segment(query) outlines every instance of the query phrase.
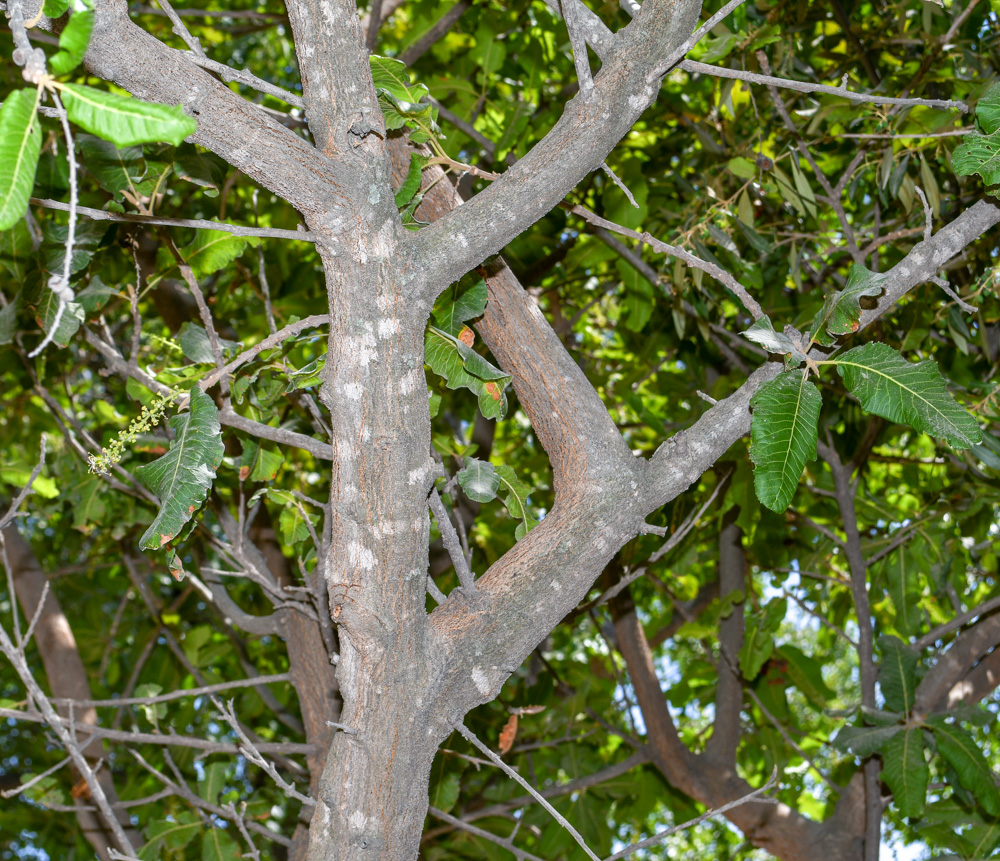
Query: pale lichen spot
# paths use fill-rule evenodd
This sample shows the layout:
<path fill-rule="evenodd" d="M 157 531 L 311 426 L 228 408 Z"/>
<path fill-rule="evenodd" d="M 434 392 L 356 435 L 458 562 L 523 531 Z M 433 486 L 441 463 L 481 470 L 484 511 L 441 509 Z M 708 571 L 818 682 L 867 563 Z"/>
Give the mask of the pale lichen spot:
<path fill-rule="evenodd" d="M 356 383 L 348 383 L 343 386 L 343 395 L 350 400 L 360 400 L 364 390 L 360 384 Z"/>
<path fill-rule="evenodd" d="M 373 569 L 376 563 L 376 559 L 373 553 L 367 548 L 355 540 L 348 545 L 348 553 L 349 563 L 354 567 L 360 567 L 367 570 Z"/>
<path fill-rule="evenodd" d="M 490 681 L 485 672 L 481 667 L 475 666 L 471 673 L 472 680 L 478 692 L 483 696 L 488 696 L 491 689 Z"/>
<path fill-rule="evenodd" d="M 553 580 L 550 584 L 553 590 L 557 592 L 561 591 L 562 586 L 557 580 Z"/>
<path fill-rule="evenodd" d="M 367 818 L 363 812 L 358 810 L 351 813 L 348 820 L 350 827 L 354 830 L 359 831 L 363 830 L 367 822 Z"/>
<path fill-rule="evenodd" d="M 431 467 L 429 463 L 408 472 L 408 482 L 410 486 L 423 482 L 429 472 Z"/>
<path fill-rule="evenodd" d="M 413 369 L 403 376 L 400 381 L 399 388 L 400 392 L 404 395 L 408 395 L 415 391 L 421 379 L 421 371 L 417 369 Z"/>
<path fill-rule="evenodd" d="M 381 339 L 387 339 L 399 332 L 400 325 L 398 320 L 390 318 L 386 318 L 378 320 L 378 337 Z"/>

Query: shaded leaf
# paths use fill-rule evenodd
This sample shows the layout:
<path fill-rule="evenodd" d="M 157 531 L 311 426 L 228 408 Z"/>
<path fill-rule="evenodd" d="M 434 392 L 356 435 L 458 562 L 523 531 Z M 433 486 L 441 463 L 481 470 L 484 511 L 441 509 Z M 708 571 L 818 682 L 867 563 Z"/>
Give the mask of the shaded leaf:
<path fill-rule="evenodd" d="M 847 387 L 859 400 L 866 411 L 894 421 L 908 424 L 920 431 L 945 438 L 952 446 L 963 448 L 979 442 L 982 437 L 977 422 L 948 392 L 935 362 L 929 360 L 918 363 L 910 363 L 888 345 L 874 342 L 851 350 L 833 360 Z"/>
<path fill-rule="evenodd" d="M 812 338 L 820 344 L 831 345 L 834 341 L 825 335 L 844 335 L 858 331 L 861 312 L 860 299 L 864 297 L 874 297 L 882 292 L 885 275 L 873 272 L 860 265 L 852 264 L 845 289 L 828 295 L 821 310 L 816 314 L 812 322 Z"/>
<path fill-rule="evenodd" d="M 472 457 L 466 457 L 465 462 L 465 467 L 456 474 L 457 481 L 468 497 L 474 501 L 482 503 L 490 501 L 495 498 L 501 481 L 492 464 Z"/>
<path fill-rule="evenodd" d="M 777 512 L 784 512 L 793 497 L 806 462 L 815 459 L 821 397 L 815 385 L 808 381 L 806 374 L 799 370 L 791 370 L 764 384 L 751 400 L 752 415 L 750 457 L 754 463 L 755 489 L 760 503 Z"/>
<path fill-rule="evenodd" d="M 879 683 L 888 708 L 908 715 L 914 704 L 916 689 L 916 670 L 918 659 L 917 653 L 903 644 L 898 638 L 891 636 L 879 637 L 879 648 L 882 658 L 879 674 Z"/>
<path fill-rule="evenodd" d="M 882 777 L 893 793 L 895 804 L 901 816 L 916 818 L 921 816 L 926 802 L 926 792 L 929 779 L 929 769 L 923 753 L 923 731 L 918 727 L 904 729 L 893 736 L 882 748 L 882 756 L 883 766 Z"/>
<path fill-rule="evenodd" d="M 891 738 L 901 731 L 902 727 L 897 725 L 888 727 L 862 727 L 846 726 L 840 729 L 835 737 L 831 741 L 832 745 L 841 750 L 848 751 L 858 757 L 865 758 L 880 750 Z"/>
<path fill-rule="evenodd" d="M 36 117 L 37 93 L 35 89 L 20 89 L 12 92 L 6 97 L 0 110 L 0 230 L 7 230 L 24 216 L 34 182 L 42 140 L 41 129 Z"/>
<path fill-rule="evenodd" d="M 175 436 L 167 453 L 156 461 L 136 468 L 136 475 L 159 499 L 160 509 L 156 517 L 139 541 L 140 549 L 156 549 L 174 539 L 200 506 L 211 487 L 224 453 L 217 408 L 211 398 L 195 387 L 191 392 L 190 411 L 184 414 L 173 416 L 168 422 Z"/>
<path fill-rule="evenodd" d="M 950 764 L 954 768 L 962 786 L 974 795 L 977 801 L 990 816 L 1000 816 L 1000 794 L 994 781 L 993 775 L 980 748 L 967 732 L 939 717 L 928 718 L 924 723 L 931 728 L 939 752 Z"/>
<path fill-rule="evenodd" d="M 428 326 L 425 336 L 425 361 L 434 372 L 445 379 L 450 389 L 466 388 L 478 396 L 479 406 L 484 417 L 502 419 L 506 413 L 507 405 L 505 390 L 512 378 L 496 368 L 459 339 L 436 327 Z"/>

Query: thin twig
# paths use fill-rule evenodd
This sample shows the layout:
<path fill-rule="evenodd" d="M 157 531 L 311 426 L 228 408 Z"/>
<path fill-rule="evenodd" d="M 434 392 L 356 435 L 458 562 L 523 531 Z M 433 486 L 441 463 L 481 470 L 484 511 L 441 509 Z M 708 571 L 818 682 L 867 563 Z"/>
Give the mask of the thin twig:
<path fill-rule="evenodd" d="M 457 575 L 462 588 L 471 593 L 476 591 L 475 579 L 464 556 L 458 535 L 452 522 L 449 517 L 439 494 L 436 488 L 432 488 L 428 498 L 428 504 L 438 524 L 444 546 L 452 560 Z"/>
<path fill-rule="evenodd" d="M 541 804 L 553 817 L 574 839 L 592 861 L 600 861 L 599 857 L 588 847 L 584 839 L 579 833 L 542 795 L 507 764 L 460 722 L 454 724 L 455 729 L 475 747 L 483 753 L 500 769 L 519 784 Z"/>
<path fill-rule="evenodd" d="M 31 492 L 32 485 L 44 467 L 46 456 L 46 438 L 44 434 L 41 437 L 40 446 L 39 459 L 29 476 L 28 480 L 16 496 L 6 514 L 0 517 L 0 530 L 4 529 L 14 518 L 18 509 Z"/>

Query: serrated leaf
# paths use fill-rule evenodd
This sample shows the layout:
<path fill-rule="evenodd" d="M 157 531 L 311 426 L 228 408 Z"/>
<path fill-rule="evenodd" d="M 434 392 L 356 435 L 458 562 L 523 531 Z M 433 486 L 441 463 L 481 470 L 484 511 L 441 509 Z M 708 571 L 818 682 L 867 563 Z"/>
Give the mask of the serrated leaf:
<path fill-rule="evenodd" d="M 488 291 L 485 281 L 480 278 L 471 284 L 465 285 L 461 282 L 457 282 L 444 291 L 436 300 L 432 314 L 439 327 L 448 334 L 457 337 L 466 322 L 481 316 L 485 310 L 488 299 Z"/>
<path fill-rule="evenodd" d="M 143 861 L 157 861 L 171 850 L 176 851 L 184 848 L 202 829 L 202 821 L 190 811 L 182 811 L 174 816 L 171 821 L 164 821 L 151 824 L 146 829 L 147 842 L 139 852 L 139 858 Z"/>
<path fill-rule="evenodd" d="M 831 745 L 838 749 L 849 752 L 861 758 L 865 758 L 880 750 L 885 744 L 901 730 L 902 726 L 878 727 L 863 727 L 845 726 L 839 730 L 837 734 L 831 741 Z"/>
<path fill-rule="evenodd" d="M 201 852 L 201 861 L 235 861 L 242 857 L 241 849 L 228 832 L 218 827 L 209 826 L 203 834 Z"/>
<path fill-rule="evenodd" d="M 460 786 L 459 774 L 450 771 L 440 779 L 434 786 L 430 795 L 430 805 L 445 812 L 451 811 L 458 799 Z"/>
<path fill-rule="evenodd" d="M 827 346 L 833 342 L 822 339 L 822 334 L 841 335 L 850 334 L 858 331 L 861 312 L 860 299 L 864 297 L 874 297 L 882 292 L 885 275 L 873 272 L 857 264 L 851 264 L 847 283 L 844 289 L 827 296 L 823 306 L 813 319 L 811 327 L 813 339 Z"/>
<path fill-rule="evenodd" d="M 821 397 L 818 390 L 801 370 L 790 370 L 763 385 L 751 400 L 752 416 L 750 456 L 754 464 L 755 491 L 760 502 L 772 510 L 780 513 L 786 509 L 794 494 L 806 463 L 815 459 Z"/>
<path fill-rule="evenodd" d="M 156 549 L 171 541 L 192 517 L 205 498 L 213 483 L 216 470 L 221 462 L 224 452 L 217 409 L 212 399 L 197 388 L 191 390 L 190 411 L 173 417 L 168 422 L 175 435 L 167 454 L 153 462 L 136 468 L 136 476 L 159 498 L 160 506 L 159 513 L 139 541 L 140 549 Z"/>
<path fill-rule="evenodd" d="M 747 329 L 740 333 L 747 339 L 760 345 L 769 352 L 780 355 L 788 355 L 796 361 L 801 362 L 807 357 L 799 349 L 788 335 L 775 331 L 769 318 L 763 315 Z"/>
<path fill-rule="evenodd" d="M 879 638 L 879 649 L 882 657 L 879 674 L 879 683 L 888 709 L 908 714 L 914 705 L 916 689 L 916 669 L 919 655 L 894 636 L 884 636 Z"/>
<path fill-rule="evenodd" d="M 456 474 L 457 481 L 468 497 L 474 501 L 482 503 L 493 500 L 496 496 L 501 480 L 492 464 L 468 456 L 465 460 L 465 467 Z"/>
<path fill-rule="evenodd" d="M 953 166 L 957 175 L 961 176 L 977 174 L 981 177 L 986 185 L 992 186 L 1000 182 L 1000 130 L 989 135 L 974 133 L 968 135 L 954 151 L 952 156 Z"/>
<path fill-rule="evenodd" d="M 882 748 L 882 760 L 883 764 L 882 777 L 894 794 L 894 802 L 901 816 L 915 818 L 922 816 L 926 801 L 926 792 L 929 779 L 929 769 L 923 753 L 923 730 L 915 727 L 904 729 L 893 736 Z"/>
<path fill-rule="evenodd" d="M 80 64 L 89 44 L 94 25 L 94 12 L 87 10 L 76 10 L 72 15 L 59 37 L 59 44 L 60 50 L 49 61 L 49 70 L 56 75 L 68 74 Z"/>
<path fill-rule="evenodd" d="M 250 237 L 238 236 L 224 231 L 200 230 L 193 242 L 180 250 L 181 256 L 190 267 L 195 278 L 201 278 L 221 270 L 242 254 L 248 245 L 256 245 L 260 241 Z"/>
<path fill-rule="evenodd" d="M 928 718 L 925 722 L 932 730 L 939 753 L 954 769 L 962 786 L 974 795 L 977 801 L 990 816 L 1000 816 L 1000 794 L 994 781 L 993 775 L 982 751 L 971 736 L 964 730 L 952 724 L 947 723 L 943 717 Z"/>
<path fill-rule="evenodd" d="M 983 133 L 988 135 L 1000 130 L 1000 85 L 994 84 L 978 102 L 976 108 L 976 119 Z"/>
<path fill-rule="evenodd" d="M 70 341 L 79 329 L 85 317 L 84 309 L 80 304 L 71 301 L 66 304 L 55 333 L 52 339 L 54 343 L 61 347 L 67 346 Z M 38 306 L 37 318 L 44 331 L 49 335 L 58 314 L 59 299 L 52 290 L 45 288 Z"/>
<path fill-rule="evenodd" d="M 146 170 L 142 148 L 138 146 L 119 148 L 109 141 L 92 135 L 79 134 L 76 138 L 76 145 L 81 155 L 84 167 L 100 184 L 106 190 L 117 196 L 123 191 L 132 189 L 136 183 L 140 181 Z"/>
<path fill-rule="evenodd" d="M 121 147 L 150 142 L 165 141 L 178 146 L 187 137 L 197 132 L 197 122 L 183 112 L 180 106 L 168 106 L 103 91 L 83 85 L 65 84 L 61 86 L 61 96 L 70 120 L 91 133 L 106 139 Z"/>
<path fill-rule="evenodd" d="M 12 92 L 6 97 L 0 110 L 0 230 L 7 230 L 23 217 L 26 211 L 34 182 L 42 141 L 41 129 L 36 115 L 37 93 L 35 89 L 20 89 Z"/>
<path fill-rule="evenodd" d="M 505 390 L 512 378 L 498 369 L 457 338 L 433 326 L 428 326 L 425 336 L 425 361 L 434 372 L 443 378 L 451 389 L 466 388 L 478 396 L 480 410 L 486 418 L 502 419 L 506 415 L 507 405 Z"/>
<path fill-rule="evenodd" d="M 909 424 L 919 431 L 945 438 L 953 447 L 964 448 L 981 441 L 981 434 L 976 420 L 954 400 L 947 390 L 935 362 L 929 360 L 918 363 L 910 363 L 888 345 L 874 342 L 851 350 L 833 360 L 847 387 L 859 400 L 864 410 L 896 422 Z"/>
<path fill-rule="evenodd" d="M 407 175 L 395 194 L 395 203 L 397 207 L 402 207 L 409 203 L 420 188 L 423 168 L 429 158 L 416 153 L 412 153 Z"/>

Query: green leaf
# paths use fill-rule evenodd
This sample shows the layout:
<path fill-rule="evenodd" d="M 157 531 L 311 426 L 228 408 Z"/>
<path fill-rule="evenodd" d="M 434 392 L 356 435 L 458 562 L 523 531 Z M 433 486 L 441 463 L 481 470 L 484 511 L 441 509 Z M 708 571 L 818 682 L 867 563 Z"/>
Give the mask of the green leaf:
<path fill-rule="evenodd" d="M 160 509 L 155 519 L 140 539 L 140 549 L 156 549 L 174 539 L 202 503 L 211 487 L 224 453 L 217 408 L 211 398 L 197 388 L 191 390 L 190 412 L 174 416 L 168 422 L 175 435 L 168 453 L 153 462 L 136 468 L 136 475 L 159 499 Z"/>
<path fill-rule="evenodd" d="M 126 190 L 131 190 L 141 179 L 146 171 L 142 148 L 138 146 L 121 148 L 116 147 L 113 143 L 92 135 L 81 134 L 76 136 L 76 145 L 82 157 L 84 167 L 100 184 L 106 190 L 116 196 Z"/>
<path fill-rule="evenodd" d="M 879 647 L 882 657 L 879 675 L 879 682 L 887 707 L 891 710 L 908 714 L 913 707 L 916 689 L 916 669 L 919 655 L 894 636 L 884 636 L 879 638 Z"/>
<path fill-rule="evenodd" d="M 240 848 L 229 833 L 221 828 L 208 826 L 203 835 L 201 851 L 201 861 L 236 861 L 242 857 Z"/>
<path fill-rule="evenodd" d="M 6 97 L 0 110 L 0 230 L 8 230 L 25 215 L 34 182 L 42 141 L 40 125 L 36 118 L 37 92 L 33 89 L 20 89 L 12 92 Z"/>
<path fill-rule="evenodd" d="M 991 186 L 1000 183 L 1000 131 L 989 135 L 974 133 L 968 135 L 954 151 L 952 156 L 953 166 L 957 175 L 961 176 L 978 174 L 986 184 Z"/>
<path fill-rule="evenodd" d="M 743 179 L 753 179 L 757 173 L 757 169 L 754 162 L 742 157 L 737 157 L 729 160 L 727 167 L 734 175 Z"/>
<path fill-rule="evenodd" d="M 938 751 L 941 755 L 954 769 L 962 786 L 974 795 L 977 801 L 990 816 L 1000 816 L 1000 792 L 994 782 L 993 775 L 981 749 L 967 732 L 959 727 L 948 723 L 941 717 L 927 718 L 925 723 L 932 729 Z"/>
<path fill-rule="evenodd" d="M 910 548 L 905 544 L 885 559 L 882 570 L 888 585 L 888 589 L 895 613 L 894 627 L 900 634 L 908 636 L 914 634 L 922 620 L 919 610 L 920 594 L 920 586 L 919 571 Z"/>
<path fill-rule="evenodd" d="M 902 729 L 899 725 L 886 727 L 867 727 L 845 726 L 840 729 L 835 738 L 831 739 L 831 744 L 836 748 L 844 751 L 848 751 L 858 757 L 865 758 L 880 750 L 884 745 Z"/>
<path fill-rule="evenodd" d="M 825 708 L 836 696 L 835 692 L 828 687 L 822 678 L 822 663 L 807 655 L 798 647 L 791 645 L 781 645 L 776 650 L 786 662 L 788 675 L 792 682 L 807 699 L 820 709 Z"/>
<path fill-rule="evenodd" d="M 759 344 L 771 353 L 790 356 L 793 361 L 800 362 L 805 361 L 806 357 L 795 344 L 790 336 L 775 331 L 769 318 L 762 315 L 752 326 L 740 333 L 747 339 Z"/>
<path fill-rule="evenodd" d="M 994 84 L 978 102 L 976 108 L 976 119 L 983 133 L 988 135 L 1000 130 L 1000 84 Z"/>
<path fill-rule="evenodd" d="M 87 10 L 74 11 L 59 37 L 59 46 L 61 50 L 54 55 L 49 61 L 49 70 L 56 75 L 68 74 L 80 64 L 89 44 L 94 25 L 94 12 Z"/>
<path fill-rule="evenodd" d="M 423 168 L 428 160 L 428 157 L 415 153 L 411 157 L 407 175 L 395 194 L 395 203 L 397 207 L 403 207 L 410 201 L 420 188 Z"/>
<path fill-rule="evenodd" d="M 927 786 L 929 779 L 929 769 L 923 753 L 923 730 L 917 727 L 911 727 L 897 733 L 882 747 L 883 768 L 882 777 L 893 793 L 895 804 L 901 816 L 916 818 L 921 816 L 925 807 Z"/>
<path fill-rule="evenodd" d="M 828 346 L 834 342 L 831 338 L 823 337 L 828 333 L 832 335 L 845 335 L 858 331 L 861 312 L 860 299 L 866 296 L 871 297 L 880 295 L 886 275 L 873 272 L 860 265 L 851 264 L 847 283 L 844 290 L 828 295 L 821 310 L 815 315 L 812 324 L 812 338 L 819 343 Z"/>
<path fill-rule="evenodd" d="M 428 326 L 425 336 L 425 361 L 434 372 L 445 379 L 450 389 L 466 388 L 478 396 L 480 410 L 486 418 L 502 419 L 506 413 L 507 405 L 505 390 L 512 378 L 495 367 L 460 340 L 444 331 L 433 326 Z"/>
<path fill-rule="evenodd" d="M 49 18 L 55 19 L 60 17 L 65 14 L 69 7 L 69 0 L 44 0 L 43 8 L 44 15 Z"/>
<path fill-rule="evenodd" d="M 381 90 L 395 99 L 407 103 L 416 104 L 427 94 L 427 88 L 419 84 L 411 86 L 406 66 L 402 61 L 392 58 L 372 54 L 369 59 L 372 76 L 376 89 Z"/>
<path fill-rule="evenodd" d="M 466 457 L 465 462 L 465 467 L 456 474 L 457 481 L 468 497 L 474 501 L 482 503 L 492 501 L 496 496 L 501 480 L 492 464 L 472 457 Z"/>
<path fill-rule="evenodd" d="M 466 322 L 479 317 L 484 313 L 488 298 L 488 291 L 484 280 L 480 278 L 471 284 L 460 282 L 454 283 L 441 294 L 435 303 L 432 315 L 440 328 L 450 335 L 457 337 Z"/>
<path fill-rule="evenodd" d="M 186 321 L 178 332 L 177 340 L 186 358 L 195 363 L 205 363 L 214 364 L 214 359 L 207 331 L 200 325 Z M 237 342 L 219 338 L 219 344 L 224 356 L 228 357 L 235 353 L 239 346 Z"/>
<path fill-rule="evenodd" d="M 121 147 L 150 142 L 165 141 L 177 145 L 198 130 L 195 120 L 187 116 L 180 107 L 147 102 L 78 84 L 63 84 L 61 94 L 69 119 L 91 133 L 106 139 Z"/>
<path fill-rule="evenodd" d="M 204 778 L 198 783 L 198 791 L 201 798 L 213 805 L 217 803 L 219 793 L 225 785 L 229 766 L 222 762 L 214 762 L 204 767 Z"/>
<path fill-rule="evenodd" d="M 279 527 L 282 534 L 282 542 L 288 546 L 294 546 L 310 537 L 309 524 L 315 525 L 318 521 L 318 515 L 307 510 L 304 504 L 287 493 L 288 500 L 281 511 L 279 519 Z M 278 494 L 269 494 L 274 498 Z"/>
<path fill-rule="evenodd" d="M 805 372 L 798 370 L 791 370 L 764 384 L 751 400 L 752 416 L 750 456 L 755 466 L 755 490 L 761 503 L 779 513 L 785 510 L 793 497 L 806 462 L 815 459 L 821 397 L 815 385 L 808 381 Z"/>
<path fill-rule="evenodd" d="M 458 774 L 454 772 L 448 772 L 434 786 L 430 795 L 430 805 L 445 812 L 451 811 L 458 799 L 460 787 L 460 779 Z"/>
<path fill-rule="evenodd" d="M 19 293 L 0 310 L 0 345 L 12 343 L 16 330 L 16 323 L 17 315 L 20 309 L 21 301 L 20 293 Z"/>
<path fill-rule="evenodd" d="M 748 614 L 744 642 L 740 652 L 739 661 L 745 679 L 752 681 L 760 672 L 763 666 L 772 654 L 774 646 L 774 635 L 785 615 L 787 603 L 784 598 L 771 600 L 760 612 Z"/>
<path fill-rule="evenodd" d="M 180 250 L 181 255 L 186 263 L 191 267 L 193 276 L 199 279 L 223 269 L 243 253 L 248 245 L 257 245 L 259 241 L 253 237 L 238 236 L 224 231 L 206 230 L 199 230 L 193 242 Z"/>
<path fill-rule="evenodd" d="M 249 480 L 255 482 L 268 482 L 273 481 L 284 460 L 282 453 L 274 443 L 261 442 L 251 439 L 242 439 L 243 452 L 239 464 L 239 475 L 241 480 Z"/>
<path fill-rule="evenodd" d="M 146 832 L 147 842 L 139 852 L 139 858 L 143 861 L 158 861 L 171 851 L 183 849 L 202 829 L 202 822 L 195 814 L 188 811 L 182 811 L 174 816 L 173 820 L 154 823 L 147 827 Z"/>
<path fill-rule="evenodd" d="M 515 539 L 519 540 L 539 523 L 528 514 L 527 499 L 531 491 L 529 487 L 519 480 L 513 468 L 508 465 L 504 464 L 495 467 L 496 473 L 500 480 L 499 494 L 503 500 L 511 516 L 521 521 L 515 532 Z"/>
<path fill-rule="evenodd" d="M 802 201 L 805 212 L 811 217 L 815 218 L 817 214 L 816 199 L 810 185 L 801 170 L 798 163 L 798 157 L 793 154 L 790 163 L 796 189 Z"/>
<path fill-rule="evenodd" d="M 62 348 L 66 346 L 79 329 L 85 317 L 84 308 L 76 302 L 67 302 L 52 341 Z M 46 334 L 50 332 L 58 314 L 59 299 L 52 290 L 45 288 L 38 306 L 38 313 L 37 318 Z"/>
<path fill-rule="evenodd" d="M 945 438 L 953 447 L 964 448 L 981 441 L 981 434 L 976 420 L 950 396 L 939 373 L 936 363 L 930 360 L 918 363 L 910 363 L 888 345 L 875 342 L 853 349 L 833 360 L 847 387 L 859 400 L 867 412 L 882 416 L 892 421 L 909 424 L 919 431 Z"/>

